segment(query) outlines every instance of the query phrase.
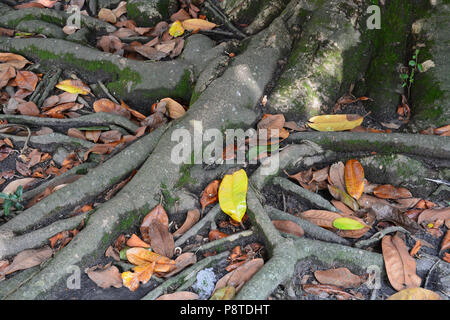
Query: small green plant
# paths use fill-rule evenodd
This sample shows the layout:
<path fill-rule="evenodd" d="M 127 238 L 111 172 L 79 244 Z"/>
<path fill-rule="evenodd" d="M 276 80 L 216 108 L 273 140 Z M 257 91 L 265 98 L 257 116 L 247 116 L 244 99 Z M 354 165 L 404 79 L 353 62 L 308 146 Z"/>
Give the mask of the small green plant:
<path fill-rule="evenodd" d="M 15 192 L 10 194 L 5 194 L 7 193 L 0 192 L 0 198 L 4 199 L 3 206 L 3 212 L 6 217 L 9 213 L 12 207 L 14 207 L 18 210 L 23 210 L 23 205 L 19 202 L 23 201 L 22 194 L 23 196 L 23 186 L 19 186 Z"/>
<path fill-rule="evenodd" d="M 414 83 L 414 79 L 416 71 L 423 72 L 424 70 L 423 65 L 419 63 L 418 62 L 418 58 L 420 51 L 420 49 L 416 49 L 412 58 L 408 63 L 408 71 L 400 74 L 400 78 L 402 79 L 403 83 L 402 82 L 402 87 L 407 87 L 408 91 L 408 98 L 410 97 L 410 93 L 412 84 Z"/>

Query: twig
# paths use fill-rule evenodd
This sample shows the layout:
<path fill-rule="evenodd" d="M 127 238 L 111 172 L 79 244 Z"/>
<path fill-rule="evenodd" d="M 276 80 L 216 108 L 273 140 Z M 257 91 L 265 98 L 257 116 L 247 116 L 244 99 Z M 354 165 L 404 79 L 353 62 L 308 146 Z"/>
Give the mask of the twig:
<path fill-rule="evenodd" d="M 377 242 L 383 238 L 386 235 L 390 233 L 399 231 L 405 233 L 410 234 L 410 232 L 403 228 L 399 226 L 393 226 L 384 229 L 376 233 L 370 238 L 366 240 L 361 240 L 355 243 L 355 247 L 358 248 L 362 248 L 367 247 Z"/>
<path fill-rule="evenodd" d="M 231 23 L 227 17 L 212 3 L 208 0 L 206 0 L 204 3 L 206 9 L 208 9 L 214 16 L 220 20 L 241 39 L 248 37 L 243 33 Z"/>
<path fill-rule="evenodd" d="M 24 129 L 26 129 L 28 132 L 28 134 L 24 142 L 24 144 L 23 148 L 22 148 L 20 153 L 23 154 L 28 148 L 28 143 L 30 139 L 31 135 L 31 131 L 29 127 L 23 125 L 13 124 L 4 124 L 0 125 L 0 130 L 1 128 L 14 127 L 18 127 Z"/>
<path fill-rule="evenodd" d="M 119 104 L 120 104 L 115 97 L 111 95 L 109 91 L 103 83 L 99 80 L 97 82 L 100 87 L 104 93 L 108 96 L 108 98 L 114 102 L 114 103 Z"/>
<path fill-rule="evenodd" d="M 44 90 L 42 94 L 40 96 L 37 104 L 39 108 L 41 108 L 45 100 L 48 96 L 49 94 L 54 88 L 57 83 L 62 72 L 62 71 L 63 70 L 58 68 L 55 72 L 55 74 L 48 80 L 48 84 L 46 85 Z"/>

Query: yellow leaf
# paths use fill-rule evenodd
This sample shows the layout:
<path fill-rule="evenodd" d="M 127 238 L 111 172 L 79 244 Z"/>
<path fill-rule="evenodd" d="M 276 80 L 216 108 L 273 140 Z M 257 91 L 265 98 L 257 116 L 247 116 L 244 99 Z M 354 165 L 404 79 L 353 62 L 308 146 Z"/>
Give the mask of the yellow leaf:
<path fill-rule="evenodd" d="M 340 218 L 338 218 L 333 221 L 333 225 L 336 229 L 343 230 L 359 230 L 365 228 L 366 226 L 355 220 L 350 218 L 344 217 Z"/>
<path fill-rule="evenodd" d="M 360 126 L 364 119 L 362 116 L 355 114 L 339 114 L 337 115 L 322 115 L 313 117 L 309 119 L 308 126 L 318 131 L 339 131 L 350 130 L 358 126 Z"/>
<path fill-rule="evenodd" d="M 220 185 L 218 194 L 220 207 L 227 214 L 235 221 L 240 222 L 246 211 L 246 199 L 248 184 L 248 179 L 245 171 L 242 169 L 232 174 L 225 175 Z"/>
<path fill-rule="evenodd" d="M 181 22 L 183 28 L 189 31 L 198 30 L 210 30 L 217 26 L 217 25 L 211 22 L 201 19 L 188 19 Z"/>
<path fill-rule="evenodd" d="M 410 288 L 404 289 L 394 294 L 387 299 L 388 300 L 442 300 L 441 296 L 438 294 L 432 291 L 418 287 L 414 288 Z"/>
<path fill-rule="evenodd" d="M 174 37 L 178 37 L 184 34 L 184 29 L 182 23 L 179 21 L 175 21 L 171 26 L 169 30 L 169 34 L 173 36 Z"/>
<path fill-rule="evenodd" d="M 79 94 L 86 95 L 90 93 L 91 91 L 89 87 L 81 81 L 79 80 L 72 80 L 68 79 L 70 80 L 66 80 L 59 82 L 56 86 L 56 87 L 64 91 L 75 94 Z"/>

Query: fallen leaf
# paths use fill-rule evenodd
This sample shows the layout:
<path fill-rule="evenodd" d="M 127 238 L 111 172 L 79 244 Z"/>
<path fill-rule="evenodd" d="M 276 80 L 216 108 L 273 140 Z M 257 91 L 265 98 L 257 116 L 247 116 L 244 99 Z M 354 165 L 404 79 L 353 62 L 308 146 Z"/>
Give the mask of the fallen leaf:
<path fill-rule="evenodd" d="M 412 196 L 411 192 L 405 188 L 397 188 L 393 186 L 388 184 L 389 185 L 381 185 L 375 188 L 373 192 L 375 196 L 376 196 L 383 199 L 394 199 L 411 198 Z"/>
<path fill-rule="evenodd" d="M 188 266 L 196 263 L 197 262 L 197 258 L 194 252 L 185 252 L 178 256 L 175 260 L 175 269 L 172 271 L 164 275 L 165 279 L 179 273 L 180 272 Z"/>
<path fill-rule="evenodd" d="M 321 270 L 315 271 L 314 275 L 318 281 L 322 284 L 334 285 L 345 288 L 357 288 L 363 283 L 363 279 L 359 276 L 352 273 L 349 269 L 345 268 L 336 268 L 338 269 Z"/>
<path fill-rule="evenodd" d="M 216 229 L 210 231 L 208 237 L 209 241 L 213 241 L 224 238 L 229 236 L 229 235 Z"/>
<path fill-rule="evenodd" d="M 52 256 L 53 252 L 49 245 L 39 249 L 31 249 L 25 250 L 21 252 L 15 256 L 12 263 L 6 268 L 2 272 L 5 276 L 16 271 L 30 268 L 39 265 L 43 262 L 47 260 Z"/>
<path fill-rule="evenodd" d="M 420 287 L 421 279 L 416 273 L 416 264 L 415 259 L 410 256 L 407 248 L 403 240 L 399 236 L 395 235 L 393 236 L 387 235 L 382 238 L 382 250 L 385 266 L 389 281 L 393 288 L 398 291 L 408 288 Z"/>
<path fill-rule="evenodd" d="M 220 182 L 220 180 L 215 180 L 208 184 L 208 186 L 203 190 L 200 201 L 202 209 L 202 210 L 209 205 L 214 203 L 218 201 L 218 190 Z"/>
<path fill-rule="evenodd" d="M 20 88 L 33 92 L 35 89 L 38 82 L 38 78 L 36 74 L 30 71 L 17 71 L 17 76 L 16 74 L 15 82 L 19 88 Z"/>
<path fill-rule="evenodd" d="M 232 300 L 234 297 L 236 293 L 236 289 L 232 286 L 227 286 L 214 291 L 214 292 L 210 299 L 211 300 Z"/>
<path fill-rule="evenodd" d="M 186 30 L 190 31 L 197 30 L 210 30 L 216 27 L 217 25 L 211 22 L 201 19 L 188 19 L 181 22 L 182 27 Z"/>
<path fill-rule="evenodd" d="M 127 240 L 126 245 L 130 247 L 136 247 L 149 248 L 150 246 L 150 245 L 140 239 L 136 234 L 132 234 L 132 236 Z"/>
<path fill-rule="evenodd" d="M 339 163 L 335 163 L 330 166 L 329 175 L 329 183 L 333 185 L 341 190 L 345 190 L 345 166 L 343 162 L 337 162 Z"/>
<path fill-rule="evenodd" d="M 166 257 L 171 258 L 174 254 L 174 250 L 175 248 L 173 236 L 168 230 L 167 226 L 157 220 L 153 220 L 148 227 L 148 235 L 150 238 L 150 245 L 153 251 Z"/>
<path fill-rule="evenodd" d="M 298 237 L 302 237 L 304 234 L 304 230 L 296 223 L 292 221 L 288 220 L 272 220 L 272 222 L 276 229 L 282 232 L 283 232 L 294 235 Z"/>
<path fill-rule="evenodd" d="M 120 105 L 119 105 L 108 99 L 104 98 L 97 100 L 93 103 L 93 107 L 95 112 L 104 112 L 113 113 L 126 118 L 130 119 L 131 115 L 129 111 Z"/>
<path fill-rule="evenodd" d="M 309 127 L 318 131 L 339 131 L 350 130 L 358 126 L 360 126 L 364 119 L 363 117 L 357 114 L 340 114 L 336 115 L 322 115 L 313 117 L 309 119 L 308 125 Z"/>
<path fill-rule="evenodd" d="M 58 83 L 55 87 L 56 87 L 61 90 L 74 94 L 80 94 L 85 95 L 90 94 L 91 91 L 89 87 L 80 80 L 74 80 L 70 79 L 68 80 L 64 80 Z"/>
<path fill-rule="evenodd" d="M 368 227 L 354 219 L 346 217 L 340 217 L 342 218 L 338 218 L 333 221 L 333 225 L 336 229 L 343 230 L 359 230 Z"/>
<path fill-rule="evenodd" d="M 174 238 L 175 237 L 183 235 L 183 234 L 199 221 L 200 217 L 200 212 L 198 209 L 194 209 L 188 211 L 186 218 L 182 226 L 173 233 Z"/>
<path fill-rule="evenodd" d="M 98 18 L 101 20 L 112 24 L 116 23 L 117 19 L 116 15 L 114 13 L 111 9 L 103 8 L 102 7 L 98 13 Z"/>
<path fill-rule="evenodd" d="M 25 189 L 35 182 L 38 179 L 34 178 L 21 178 L 23 179 L 18 179 L 11 182 L 2 190 L 3 193 L 8 194 L 15 193 L 18 187 L 21 186 Z"/>
<path fill-rule="evenodd" d="M 419 216 L 417 222 L 420 224 L 426 224 L 431 222 L 435 222 L 437 220 L 441 220 L 445 221 L 449 219 L 450 219 L 450 207 L 446 207 L 448 208 L 439 208 L 427 209 L 422 212 Z"/>
<path fill-rule="evenodd" d="M 340 214 L 335 212 L 323 210 L 308 210 L 297 214 L 295 214 L 302 218 L 307 220 L 312 223 L 321 227 L 330 229 L 334 229 L 333 225 L 333 221 L 337 219 L 342 217 Z"/>
<path fill-rule="evenodd" d="M 247 192 L 248 184 L 248 180 L 246 172 L 242 169 L 231 174 L 226 174 L 220 184 L 218 194 L 219 202 L 221 209 L 235 221 L 240 222 L 245 213 L 247 208 L 246 201 Z"/>
<path fill-rule="evenodd" d="M 156 300 L 198 300 L 198 295 L 195 293 L 187 291 L 176 291 L 178 292 L 173 292 L 175 293 L 161 295 L 161 296 L 155 299 Z"/>
<path fill-rule="evenodd" d="M 314 295 L 322 296 L 323 293 L 326 293 L 328 295 L 334 295 L 339 300 L 358 299 L 357 297 L 344 291 L 338 287 L 337 286 L 322 284 L 303 284 L 302 287 L 303 290 L 308 293 Z"/>
<path fill-rule="evenodd" d="M 419 239 L 415 244 L 413 248 L 412 248 L 410 252 L 410 256 L 414 257 L 417 254 L 421 247 L 421 242 Z"/>
<path fill-rule="evenodd" d="M 353 197 L 354 199 L 358 200 L 361 196 L 363 192 L 365 183 L 364 182 L 365 179 L 364 174 L 364 170 L 360 162 L 354 159 L 351 159 L 346 162 L 345 167 L 344 174 L 346 189 L 349 195 Z"/>
<path fill-rule="evenodd" d="M 443 239 L 441 244 L 441 248 L 440 251 L 444 251 L 450 248 L 450 230 L 447 230 L 447 231 L 444 238 Z"/>
<path fill-rule="evenodd" d="M 264 264 L 264 260 L 260 258 L 256 258 L 246 262 L 246 263 L 240 266 L 223 277 L 217 282 L 214 291 L 216 291 L 227 286 L 231 286 L 235 288 L 237 293 L 243 285 L 257 272 L 261 269 Z"/>
<path fill-rule="evenodd" d="M 117 267 L 108 265 L 104 267 L 96 266 L 85 269 L 85 272 L 91 280 L 95 282 L 98 286 L 104 289 L 112 287 L 119 288 L 123 286 L 122 281 L 121 275 Z"/>
<path fill-rule="evenodd" d="M 173 119 L 177 119 L 183 116 L 186 112 L 182 105 L 170 98 L 165 98 L 160 100 L 161 102 L 165 102 L 166 103 L 166 107 L 168 111 L 169 115 L 169 117 Z"/>
<path fill-rule="evenodd" d="M 328 189 L 331 195 L 337 200 L 341 201 L 351 209 L 356 212 L 359 208 L 358 202 L 352 197 L 344 191 L 333 185 L 328 185 Z"/>
<path fill-rule="evenodd" d="M 167 229 L 169 224 L 168 219 L 168 217 L 166 212 L 161 204 L 159 204 L 154 208 L 144 217 L 140 227 L 140 231 L 144 241 L 150 243 L 151 240 L 149 234 L 149 228 L 150 224 L 154 221 L 158 221 L 162 224 L 163 224 Z"/>
<path fill-rule="evenodd" d="M 2 71 L 10 67 L 14 67 L 14 68 L 19 70 L 24 68 L 26 65 L 31 63 L 31 62 L 27 60 L 27 59 L 20 55 L 11 53 L 0 53 L 0 62 L 3 64 L 0 64 L 0 71 Z"/>
<path fill-rule="evenodd" d="M 176 21 L 174 22 L 173 22 L 169 29 L 169 34 L 174 37 L 178 37 L 184 34 L 185 29 L 181 21 Z"/>

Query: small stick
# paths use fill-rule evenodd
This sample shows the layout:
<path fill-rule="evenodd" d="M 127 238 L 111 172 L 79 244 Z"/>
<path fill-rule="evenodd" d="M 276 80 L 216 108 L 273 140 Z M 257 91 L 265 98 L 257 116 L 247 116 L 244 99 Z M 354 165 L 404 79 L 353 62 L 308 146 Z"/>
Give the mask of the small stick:
<path fill-rule="evenodd" d="M 120 104 L 114 96 L 112 96 L 104 84 L 99 80 L 97 82 L 102 90 L 108 97 L 111 100 L 115 103 L 118 104 Z"/>

